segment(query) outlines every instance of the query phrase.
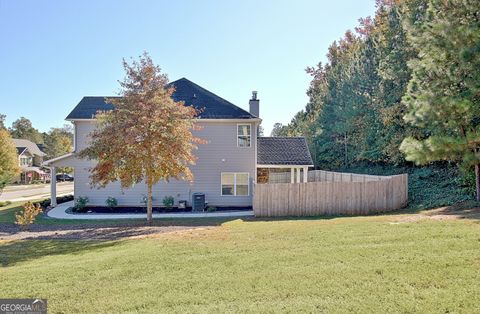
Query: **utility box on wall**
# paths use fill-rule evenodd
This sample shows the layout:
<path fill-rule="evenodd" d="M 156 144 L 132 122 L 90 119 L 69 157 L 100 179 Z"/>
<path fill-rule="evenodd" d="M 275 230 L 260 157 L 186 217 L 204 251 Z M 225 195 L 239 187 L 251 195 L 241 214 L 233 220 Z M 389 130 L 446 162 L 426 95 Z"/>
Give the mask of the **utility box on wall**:
<path fill-rule="evenodd" d="M 192 211 L 204 211 L 205 209 L 205 195 L 206 194 L 197 192 L 198 193 L 193 193 L 192 198 Z"/>

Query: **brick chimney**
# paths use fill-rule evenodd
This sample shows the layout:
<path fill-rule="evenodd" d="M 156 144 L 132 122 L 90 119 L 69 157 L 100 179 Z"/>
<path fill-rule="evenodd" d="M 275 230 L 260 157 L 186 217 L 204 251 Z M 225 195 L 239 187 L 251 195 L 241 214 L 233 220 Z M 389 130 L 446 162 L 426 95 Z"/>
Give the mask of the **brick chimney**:
<path fill-rule="evenodd" d="M 259 99 L 257 99 L 257 91 L 252 91 L 252 97 L 249 102 L 249 113 L 257 117 L 259 117 Z"/>

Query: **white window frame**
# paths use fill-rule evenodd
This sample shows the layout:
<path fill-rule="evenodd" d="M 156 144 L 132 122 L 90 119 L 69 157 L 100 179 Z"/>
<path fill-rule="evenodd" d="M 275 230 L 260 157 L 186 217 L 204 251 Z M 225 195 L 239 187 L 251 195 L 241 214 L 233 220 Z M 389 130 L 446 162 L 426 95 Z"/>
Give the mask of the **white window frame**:
<path fill-rule="evenodd" d="M 24 156 L 20 156 L 20 166 L 30 166 L 32 159 L 32 157 Z"/>
<path fill-rule="evenodd" d="M 239 123 L 238 125 L 237 123 L 236 133 L 237 143 L 237 147 L 244 148 L 250 148 L 252 144 L 252 125 L 249 123 Z M 239 142 L 240 136 L 242 136 L 243 138 L 243 135 L 240 135 L 238 131 L 240 126 L 248 126 L 250 134 L 248 135 L 249 137 L 249 145 L 247 146 L 240 146 L 240 140 Z"/>
<path fill-rule="evenodd" d="M 221 172 L 220 189 L 221 196 L 234 197 L 243 197 L 250 196 L 250 173 L 246 172 Z M 233 184 L 234 189 L 233 190 L 233 195 L 231 195 L 223 194 L 223 185 L 222 178 L 224 174 L 233 174 L 234 179 Z M 236 179 L 238 174 L 248 175 L 247 176 L 247 194 L 245 195 L 237 195 L 237 186 Z"/>

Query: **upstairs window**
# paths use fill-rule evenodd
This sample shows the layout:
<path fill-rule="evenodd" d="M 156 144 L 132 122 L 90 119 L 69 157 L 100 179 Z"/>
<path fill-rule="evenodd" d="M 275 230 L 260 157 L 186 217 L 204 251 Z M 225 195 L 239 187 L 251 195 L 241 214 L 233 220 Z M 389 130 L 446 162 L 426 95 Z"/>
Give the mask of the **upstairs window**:
<path fill-rule="evenodd" d="M 249 196 L 249 173 L 221 173 L 221 190 L 222 196 Z"/>
<path fill-rule="evenodd" d="M 30 157 L 20 157 L 20 165 L 23 166 L 30 166 L 31 164 L 31 162 L 32 158 Z"/>
<path fill-rule="evenodd" d="M 240 147 L 250 147 L 251 145 L 251 125 L 249 124 L 238 124 L 237 127 L 237 146 Z"/>

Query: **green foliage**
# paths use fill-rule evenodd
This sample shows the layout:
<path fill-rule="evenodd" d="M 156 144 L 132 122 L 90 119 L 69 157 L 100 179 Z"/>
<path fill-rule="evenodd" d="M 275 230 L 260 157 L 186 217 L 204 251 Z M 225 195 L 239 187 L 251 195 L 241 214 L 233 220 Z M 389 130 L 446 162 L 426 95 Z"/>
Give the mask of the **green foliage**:
<path fill-rule="evenodd" d="M 433 165 L 420 167 L 408 166 L 393 166 L 386 163 L 382 164 L 358 163 L 348 168 L 334 169 L 349 172 L 376 175 L 392 175 L 404 173 L 408 173 L 409 189 L 409 200 L 408 209 L 429 209 L 451 205 L 469 200 L 471 199 L 471 182 L 466 182 L 461 175 L 461 169 L 456 165 L 452 163 L 438 163 Z"/>
<path fill-rule="evenodd" d="M 7 206 L 11 204 L 11 201 L 0 201 L 0 207 L 2 207 Z"/>
<path fill-rule="evenodd" d="M 406 158 L 419 164 L 424 164 L 438 160 L 460 161 L 465 169 L 472 165 L 480 165 L 480 74 L 474 70 L 480 68 L 480 27 L 479 18 L 480 2 L 472 0 L 450 0 L 446 1 L 432 0 L 429 4 L 425 20 L 423 24 L 413 23 L 408 24 L 408 33 L 411 43 L 418 51 L 418 57 L 410 60 L 409 65 L 412 70 L 412 77 L 403 101 L 407 107 L 406 121 L 412 125 L 426 130 L 425 134 L 418 134 L 405 138 L 400 149 L 406 154 Z"/>
<path fill-rule="evenodd" d="M 304 109 L 295 115 L 290 124 L 282 128 L 283 135 L 306 136 L 316 166 L 329 169 L 347 168 L 363 164 L 384 164 L 391 167 L 400 167 L 408 165 L 407 160 L 422 166 L 441 159 L 462 163 L 462 169 L 473 169 L 469 166 L 480 162 L 480 73 L 474 70 L 480 68 L 480 25 L 478 16 L 480 2 L 471 0 L 410 0 L 398 1 L 378 0 L 374 18 L 361 19 L 355 33 L 348 31 L 345 36 L 331 45 L 328 52 L 328 62 L 306 70 L 313 77 L 308 90 L 309 101 Z M 466 194 L 471 187 L 471 176 L 463 170 L 455 174 L 463 177 L 458 182 L 464 186 Z"/>
<path fill-rule="evenodd" d="M 19 168 L 16 149 L 11 137 L 7 130 L 0 128 L 0 195 L 3 190 L 8 183 L 18 174 L 20 170 Z"/>
<path fill-rule="evenodd" d="M 78 212 L 82 212 L 85 210 L 86 206 L 87 205 L 89 201 L 88 197 L 78 197 L 75 201 L 74 209 Z"/>
<path fill-rule="evenodd" d="M 417 51 L 407 39 L 407 32 L 404 25 L 404 20 L 412 20 L 421 24 L 425 14 L 427 0 L 407 0 L 398 2 L 386 1 L 377 1 L 377 9 L 374 18 L 360 19 L 360 24 L 355 33 L 347 30 L 345 36 L 331 45 L 327 55 L 328 63 L 306 68 L 312 79 L 306 94 L 310 97 L 305 109 L 295 115 L 290 124 L 282 128 L 282 135 L 297 136 L 306 136 L 315 164 L 319 166 L 344 167 L 363 162 L 377 163 L 379 162 L 400 165 L 404 163 L 404 158 L 398 147 L 406 135 L 416 135 L 416 128 L 407 126 L 403 119 L 405 106 L 401 101 L 412 73 L 407 65 L 410 59 L 416 56 Z"/>
<path fill-rule="evenodd" d="M 42 134 L 35 128 L 32 125 L 31 121 L 24 117 L 22 117 L 13 122 L 12 126 L 9 130 L 12 137 L 13 138 L 30 140 L 31 142 L 39 144 L 44 142 Z"/>
<path fill-rule="evenodd" d="M 128 63 L 124 60 L 123 65 L 126 74 L 124 80 L 120 82 L 121 88 L 120 97 L 106 100 L 114 105 L 114 110 L 103 112 L 96 115 L 98 126 L 90 135 L 90 145 L 79 153 L 79 157 L 96 161 L 95 165 L 91 170 L 91 183 L 99 187 L 104 187 L 111 182 L 120 181 L 122 188 L 128 188 L 135 184 L 144 183 L 147 189 L 147 221 L 152 223 L 152 190 L 154 185 L 161 181 L 167 181 L 172 178 L 180 180 L 190 181 L 194 178 L 189 167 L 195 163 L 196 159 L 194 152 L 198 144 L 207 143 L 194 135 L 192 131 L 199 129 L 194 120 L 198 113 L 197 109 L 191 106 L 185 106 L 183 101 L 176 102 L 172 97 L 175 88 L 168 84 L 168 78 L 145 52 L 139 59 Z"/>
<path fill-rule="evenodd" d="M 206 210 L 208 212 L 216 212 L 217 210 L 217 208 L 213 206 L 208 206 Z"/>
<path fill-rule="evenodd" d="M 56 201 L 58 205 L 59 204 L 67 202 L 74 200 L 74 199 L 73 195 L 63 195 L 65 196 L 60 196 L 56 197 Z M 39 205 L 45 209 L 49 207 L 51 203 L 51 199 L 49 198 L 47 198 L 43 200 L 38 202 Z"/>
<path fill-rule="evenodd" d="M 5 123 L 6 115 L 4 114 L 0 114 L 0 129 L 6 129 Z"/>
<path fill-rule="evenodd" d="M 172 196 L 165 196 L 162 201 L 163 205 L 168 209 L 172 208 L 174 204 L 174 197 Z"/>
<path fill-rule="evenodd" d="M 283 131 L 284 127 L 281 123 L 275 123 L 273 126 L 270 136 L 275 137 L 282 136 Z"/>
<path fill-rule="evenodd" d="M 47 154 L 46 159 L 52 159 L 61 156 L 68 153 L 72 151 L 73 145 L 73 129 L 68 125 L 66 125 L 62 128 L 51 128 L 49 132 L 44 134 L 44 139 L 45 153 Z"/>
<path fill-rule="evenodd" d="M 113 209 L 118 206 L 118 202 L 116 198 L 110 196 L 106 199 L 105 204 L 111 209 Z"/>
<path fill-rule="evenodd" d="M 140 237 L 130 241 L 102 241 L 88 240 L 30 240 L 2 242 L 0 248 L 1 279 L 0 295 L 15 297 L 38 291 L 49 300 L 49 313 L 63 313 L 68 308 L 80 313 L 126 313 L 131 312 L 154 313 L 162 312 L 185 313 L 227 313 L 236 312 L 271 313 L 478 313 L 478 292 L 480 288 L 479 256 L 480 247 L 478 222 L 466 219 L 441 221 L 428 219 L 409 222 L 407 216 L 383 216 L 352 218 L 262 221 L 234 220 L 206 230 L 200 229 L 188 232 L 171 232 L 152 239 Z M 82 297 L 64 297 L 68 294 Z"/>

